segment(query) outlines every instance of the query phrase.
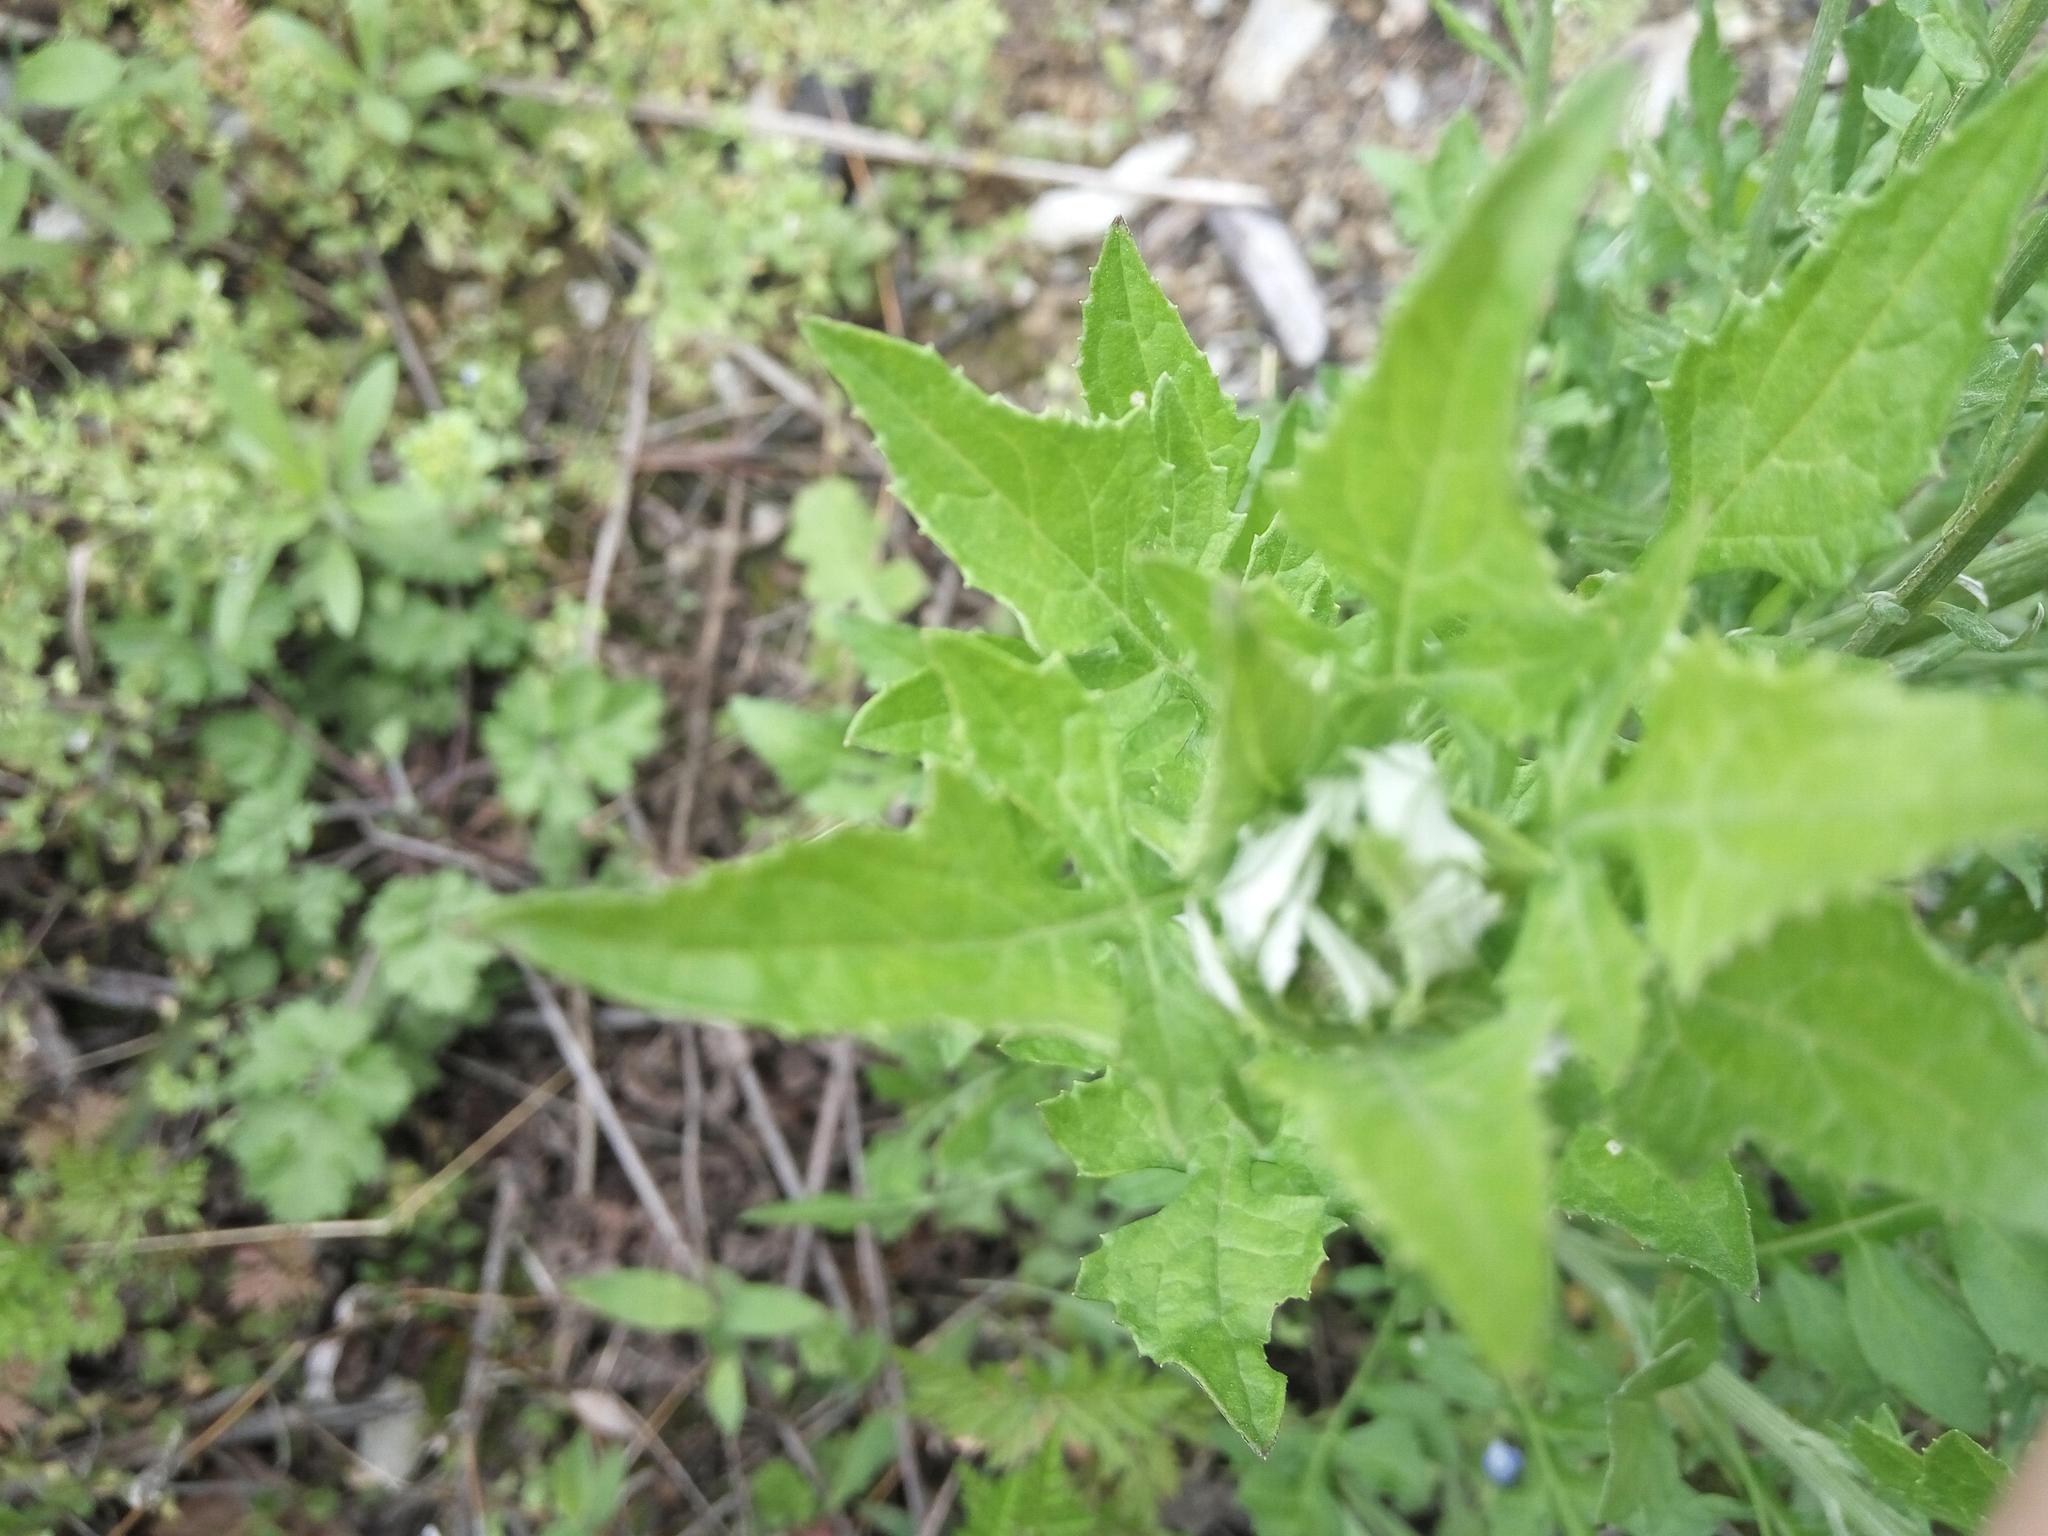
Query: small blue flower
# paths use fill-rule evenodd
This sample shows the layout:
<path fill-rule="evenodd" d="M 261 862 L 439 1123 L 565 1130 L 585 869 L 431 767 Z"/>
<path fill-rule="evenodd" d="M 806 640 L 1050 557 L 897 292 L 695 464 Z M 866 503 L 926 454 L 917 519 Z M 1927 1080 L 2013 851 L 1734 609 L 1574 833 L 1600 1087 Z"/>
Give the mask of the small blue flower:
<path fill-rule="evenodd" d="M 1487 1478 L 1500 1487 L 1513 1487 L 1520 1481 L 1525 1465 L 1525 1457 L 1522 1449 L 1507 1439 L 1495 1438 L 1488 1443 L 1482 1454 L 1482 1469 Z"/>

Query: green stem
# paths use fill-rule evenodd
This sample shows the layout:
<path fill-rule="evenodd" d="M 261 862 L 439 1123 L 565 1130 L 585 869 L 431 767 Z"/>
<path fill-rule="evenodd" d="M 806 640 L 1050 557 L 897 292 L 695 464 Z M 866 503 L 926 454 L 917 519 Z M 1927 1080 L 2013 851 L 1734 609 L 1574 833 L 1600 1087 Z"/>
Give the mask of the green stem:
<path fill-rule="evenodd" d="M 1990 47 L 1993 69 L 2000 80 L 2007 78 L 2020 61 L 2028 45 L 2048 19 L 2048 0 L 2007 0 L 1999 9 L 1991 32 Z"/>
<path fill-rule="evenodd" d="M 1555 14 L 1554 0 L 1533 0 L 1534 11 L 1525 58 L 1524 87 L 1527 116 L 1525 131 L 1541 124 L 1547 114 L 1551 92 L 1552 57 L 1554 48 Z"/>
<path fill-rule="evenodd" d="M 1775 235 L 1793 188 L 1793 182 L 1847 15 L 1849 0 L 1822 0 L 1796 92 L 1774 149 L 1766 181 L 1752 212 L 1748 247 L 1742 272 L 1742 288 L 1753 292 L 1764 284 L 1776 263 Z"/>
<path fill-rule="evenodd" d="M 1851 1239 L 1895 1236 L 1937 1224 L 1940 1218 L 1939 1207 L 1926 1200 L 1905 1200 L 1834 1221 L 1807 1225 L 1757 1245 L 1757 1260 L 1792 1260 L 1835 1250 Z"/>
<path fill-rule="evenodd" d="M 2006 315 L 2033 287 L 2048 266 L 2048 209 L 2035 214 L 2023 225 L 2016 249 L 2001 277 L 1994 299 L 1993 321 L 2002 321 Z"/>
<path fill-rule="evenodd" d="M 2048 485 L 2048 416 L 2044 416 L 2019 452 L 1991 482 L 1956 513 L 1932 547 L 1892 595 L 1895 605 L 1889 615 L 1871 613 L 1843 648 L 1848 654 L 1875 655 L 1885 650 L 1905 624 L 1948 587 L 2023 508 L 2034 495 Z"/>

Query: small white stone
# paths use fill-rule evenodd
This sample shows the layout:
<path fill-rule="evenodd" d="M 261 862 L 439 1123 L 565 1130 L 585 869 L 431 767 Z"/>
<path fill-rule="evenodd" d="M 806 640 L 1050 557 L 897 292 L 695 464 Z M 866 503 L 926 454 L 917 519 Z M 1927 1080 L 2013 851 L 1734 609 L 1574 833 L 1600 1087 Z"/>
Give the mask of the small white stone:
<path fill-rule="evenodd" d="M 1063 250 L 1099 242 L 1110 225 L 1119 217 L 1130 219 L 1151 200 L 1142 193 L 1066 186 L 1039 195 L 1025 215 L 1025 234 L 1035 244 L 1047 250 Z M 1176 174 L 1195 148 L 1192 135 L 1180 133 L 1142 142 L 1118 157 L 1107 170 L 1111 176 L 1136 182 L 1153 181 Z"/>
<path fill-rule="evenodd" d="M 1294 73 L 1313 55 L 1324 40 L 1335 17 L 1335 8 L 1324 0 L 1254 0 L 1226 48 L 1214 82 L 1214 91 L 1225 103 L 1248 110 L 1278 103 Z"/>
<path fill-rule="evenodd" d="M 586 331 L 597 331 L 609 316 L 613 300 L 612 291 L 606 283 L 592 279 L 570 281 L 563 290 L 568 304 L 579 325 Z"/>

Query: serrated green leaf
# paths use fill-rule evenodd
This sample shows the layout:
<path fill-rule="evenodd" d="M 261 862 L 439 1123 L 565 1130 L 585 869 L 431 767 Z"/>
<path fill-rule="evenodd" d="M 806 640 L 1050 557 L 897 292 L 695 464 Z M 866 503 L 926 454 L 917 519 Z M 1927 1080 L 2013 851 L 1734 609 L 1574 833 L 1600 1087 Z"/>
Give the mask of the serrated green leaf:
<path fill-rule="evenodd" d="M 941 778 L 932 809 L 908 832 L 855 826 L 711 868 L 690 880 L 654 890 L 546 892 L 512 898 L 476 919 L 481 931 L 549 969 L 617 998 L 680 1015 L 733 1018 L 799 1032 L 848 1031 L 881 1033 L 950 1021 L 993 1031 L 1035 1030 L 1093 1039 L 1113 1038 L 1122 1012 L 1118 996 L 1094 963 L 1097 945 L 1127 929 L 1138 915 L 1121 895 L 1061 885 L 1011 814 L 958 779 Z"/>
<path fill-rule="evenodd" d="M 1185 1152 L 1175 1147 L 1158 1103 L 1140 1086 L 1131 1082 L 1120 1072 L 1078 1082 L 1040 1106 L 1051 1137 L 1085 1177 L 1106 1178 L 1146 1169 L 1178 1169 L 1185 1165 Z"/>
<path fill-rule="evenodd" d="M 1257 1160 L 1242 1139 L 1232 1139 L 1213 1163 L 1196 1169 L 1180 1192 L 1162 1210 L 1110 1234 L 1082 1263 L 1075 1294 L 1109 1303 L 1142 1352 L 1161 1364 L 1179 1365 L 1194 1377 L 1236 1431 L 1257 1448 L 1269 1447 L 1277 1433 L 1284 1404 L 1285 1379 L 1264 1360 L 1273 1311 L 1284 1300 L 1304 1297 L 1323 1260 L 1323 1240 L 1338 1224 L 1327 1216 L 1324 1199 L 1301 1168 Z"/>
<path fill-rule="evenodd" d="M 1990 1347 L 1959 1308 L 1901 1252 L 1860 1242 L 1843 1256 L 1849 1319 L 1861 1350 L 1883 1380 L 1938 1419 L 1977 1436 L 1988 1433 L 1992 1420 L 1987 1378 L 1994 1360 Z"/>
<path fill-rule="evenodd" d="M 1736 945 L 1765 934 L 1779 918 L 1909 873 L 1954 850 L 2048 825 L 2048 774 L 2041 773 L 2039 743 L 2048 736 L 2048 707 L 2025 697 L 1909 690 L 1879 672 L 1812 658 L 1784 665 L 1702 642 L 1686 649 L 1647 706 L 1642 745 L 1615 786 L 1596 802 L 1583 827 L 1626 848 L 1643 875 L 1649 938 L 1687 990 Z"/>
<path fill-rule="evenodd" d="M 1548 285 L 1614 138 L 1627 90 L 1625 76 L 1609 70 L 1585 84 L 1492 175 L 1396 303 L 1371 372 L 1343 388 L 1322 431 L 1302 446 L 1293 483 L 1282 490 L 1281 523 L 1372 599 L 1379 613 L 1390 666 L 1398 673 L 1413 668 L 1426 630 L 1456 615 L 1528 608 L 1555 601 L 1550 560 L 1534 526 L 1516 504 L 1514 457 L 1525 353 Z"/>
<path fill-rule="evenodd" d="M 1960 1531 L 1977 1531 L 2009 1477 L 2006 1466 L 1965 1433 L 1954 1429 L 1938 1436 L 1923 1452 L 1915 1452 L 1904 1438 L 1890 1409 L 1882 1409 L 1872 1418 L 1853 1423 L 1847 1444 L 1878 1486 L 1901 1497 L 1914 1508 Z"/>
<path fill-rule="evenodd" d="M 584 1306 L 610 1319 L 637 1329 L 653 1332 L 698 1331 L 708 1326 L 716 1315 L 716 1305 L 710 1292 L 700 1284 L 668 1271 L 629 1267 L 569 1278 L 563 1285 L 564 1292 Z"/>
<path fill-rule="evenodd" d="M 945 757 L 953 741 L 951 709 L 938 673 L 927 667 L 882 687 L 854 714 L 845 739 L 848 747 L 896 756 L 936 759 Z"/>
<path fill-rule="evenodd" d="M 1185 560 L 1203 571 L 1220 570 L 1226 562 L 1240 524 L 1234 515 L 1226 468 L 1208 459 L 1198 424 L 1170 375 L 1161 379 L 1149 402 L 1156 452 L 1167 473 L 1160 519 L 1142 535 L 1145 546 Z"/>
<path fill-rule="evenodd" d="M 1126 1352 L 1099 1361 L 1078 1349 L 973 1367 L 921 1351 L 904 1350 L 898 1356 L 912 1413 L 956 1440 L 979 1446 L 989 1467 L 1004 1469 L 1024 1464 L 1049 1443 L 1062 1448 L 1119 1485 L 1133 1490 L 1150 1509 L 1181 1481 L 1175 1439 L 1181 1433 L 1206 1434 L 1214 1423 L 1180 1374 L 1152 1370 Z"/>
<path fill-rule="evenodd" d="M 1538 1101 L 1534 1065 L 1536 1030 L 1511 1017 L 1470 1030 L 1448 1043 L 1339 1058 L 1271 1057 L 1254 1064 L 1255 1080 L 1285 1106 L 1303 1147 L 1325 1165 L 1337 1188 L 1393 1239 L 1394 1252 L 1418 1267 L 1478 1349 L 1503 1371 L 1533 1371 L 1543 1357 L 1553 1309 L 1547 1131 Z"/>
<path fill-rule="evenodd" d="M 1913 168 L 1897 173 L 1877 197 L 1851 211 L 1823 243 L 1762 301 L 1741 301 L 1712 340 L 1687 346 L 1664 401 L 1674 508 L 1705 503 L 1711 522 L 1701 554 L 1702 568 L 1756 567 L 1808 585 L 1839 585 L 1860 559 L 1897 539 L 1896 506 L 1930 468 L 1958 391 L 1984 343 L 1986 315 L 2015 224 L 2048 159 L 2048 70 L 2014 87 Z"/>
<path fill-rule="evenodd" d="M 1191 339 L 1176 310 L 1147 271 L 1126 225 L 1120 220 L 1112 224 L 1093 272 L 1084 308 L 1079 374 L 1090 409 L 1100 417 L 1120 418 L 1153 396 L 1160 379 L 1167 378 L 1209 463 L 1221 472 L 1223 510 L 1228 513 L 1240 494 L 1259 433 L 1257 422 L 1242 416 L 1222 388 L 1207 358 Z"/>
<path fill-rule="evenodd" d="M 960 762 L 1023 809 L 1094 877 L 1131 888 L 1130 842 L 1122 800 L 1120 768 L 1107 718 L 1063 659 L 1029 662 L 975 634 L 933 630 L 926 635 L 926 652 L 946 693 Z"/>
<path fill-rule="evenodd" d="M 1500 980 L 1503 998 L 1532 1012 L 1551 1010 L 1562 1034 L 1605 1082 L 1617 1081 L 1633 1058 L 1648 1005 L 1642 989 L 1650 964 L 1648 952 L 1621 912 L 1597 863 L 1569 858 L 1532 892 L 1522 926 Z"/>
<path fill-rule="evenodd" d="M 1759 1280 L 1749 1210 L 1740 1177 L 1725 1158 L 1691 1179 L 1679 1179 L 1639 1148 L 1607 1135 L 1604 1130 L 1588 1127 L 1574 1134 L 1561 1156 L 1556 1177 L 1556 1200 L 1562 1209 L 1617 1225 L 1648 1247 L 1702 1271 L 1738 1291 L 1754 1291 Z"/>
<path fill-rule="evenodd" d="M 2011 1232 L 1987 1222 L 1975 1221 L 1961 1224 L 1951 1236 L 1951 1249 L 1963 1294 L 1979 1326 L 1999 1350 L 2035 1366 L 2048 1367 L 2048 1240 Z"/>
<path fill-rule="evenodd" d="M 1711 975 L 1693 1000 L 1672 1005 L 1621 1097 L 1625 1121 L 1683 1171 L 1703 1165 L 1746 1134 L 1846 1181 L 1878 1183 L 1995 1219 L 2048 1231 L 2048 1054 L 1996 982 L 1959 966 L 1935 949 L 1903 901 L 1880 897 L 1788 923 Z"/>
<path fill-rule="evenodd" d="M 1140 533 L 1157 518 L 1165 487 L 1148 420 L 1137 412 L 1118 422 L 1081 422 L 1054 416 L 1033 416 L 984 395 L 935 354 L 884 335 L 839 323 L 811 321 L 804 332 L 872 429 L 893 471 L 895 489 L 929 536 L 956 561 L 967 580 L 998 597 L 1017 614 L 1035 647 L 1067 653 L 1115 643 L 1136 657 L 1167 663 L 1131 572 Z"/>

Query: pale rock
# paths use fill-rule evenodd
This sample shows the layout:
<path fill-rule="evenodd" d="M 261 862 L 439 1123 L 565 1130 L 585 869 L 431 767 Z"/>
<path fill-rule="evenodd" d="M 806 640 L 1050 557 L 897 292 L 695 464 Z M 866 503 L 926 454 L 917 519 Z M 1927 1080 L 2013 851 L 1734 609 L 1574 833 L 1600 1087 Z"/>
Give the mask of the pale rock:
<path fill-rule="evenodd" d="M 1287 224 L 1275 214 L 1259 209 L 1216 208 L 1209 212 L 1208 223 L 1227 259 L 1252 294 L 1289 364 L 1300 369 L 1312 366 L 1324 357 L 1330 341 L 1326 306 L 1314 274 Z"/>
<path fill-rule="evenodd" d="M 1047 250 L 1064 250 L 1098 242 L 1116 218 L 1130 219 L 1150 200 L 1142 191 L 1130 192 L 1066 186 L 1043 193 L 1030 205 L 1025 217 L 1025 234 L 1033 243 Z M 1145 141 L 1124 152 L 1108 169 L 1110 175 L 1141 183 L 1174 175 L 1186 161 L 1194 147 L 1192 135 L 1181 133 Z"/>
<path fill-rule="evenodd" d="M 1421 121 L 1425 106 L 1424 92 L 1420 83 L 1413 75 L 1405 71 L 1393 71 L 1388 74 L 1382 85 L 1382 104 L 1389 120 L 1395 128 L 1405 132 L 1414 129 Z"/>
<path fill-rule="evenodd" d="M 1323 42 L 1335 17 L 1335 7 L 1324 0 L 1253 0 L 1227 46 L 1212 88 L 1221 101 L 1248 111 L 1278 103 L 1291 78 Z"/>
<path fill-rule="evenodd" d="M 1375 28 L 1378 37 L 1388 40 L 1405 37 L 1419 30 L 1429 18 L 1430 10 L 1428 0 L 1385 0 Z"/>

